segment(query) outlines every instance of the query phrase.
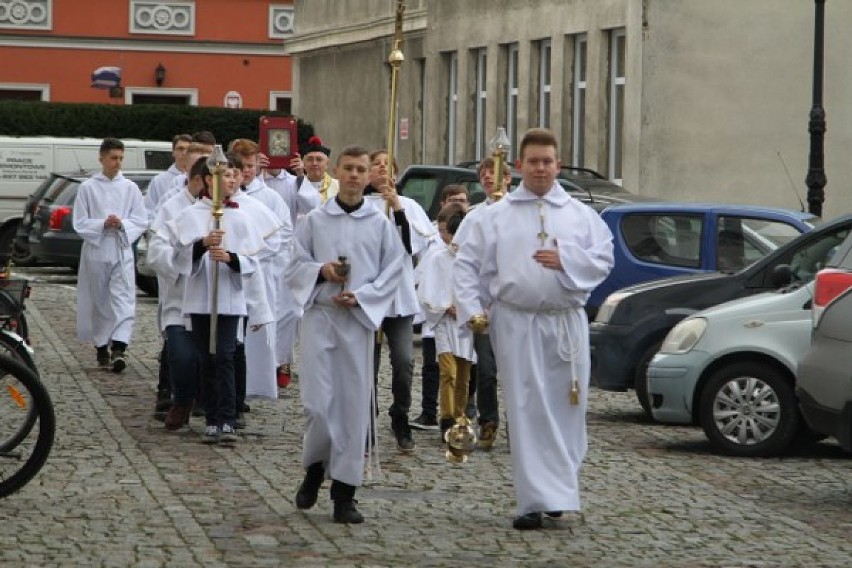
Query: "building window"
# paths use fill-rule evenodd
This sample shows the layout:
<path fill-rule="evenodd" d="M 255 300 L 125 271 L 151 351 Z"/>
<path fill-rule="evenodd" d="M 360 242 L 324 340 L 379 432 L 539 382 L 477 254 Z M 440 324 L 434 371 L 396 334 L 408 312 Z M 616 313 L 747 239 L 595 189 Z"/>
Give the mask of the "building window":
<path fill-rule="evenodd" d="M 574 37 L 574 45 L 573 84 L 572 159 L 572 165 L 576 167 L 584 167 L 584 155 L 585 121 L 586 87 L 587 37 L 583 33 Z"/>
<path fill-rule="evenodd" d="M 539 114 L 538 121 L 538 125 L 543 128 L 550 128 L 551 77 L 551 39 L 544 39 L 539 42 L 539 93 L 538 108 Z"/>
<path fill-rule="evenodd" d="M 291 5 L 285 5 L 271 4 L 269 8 L 268 36 L 270 39 L 289 38 L 294 34 L 294 7 Z"/>
<path fill-rule="evenodd" d="M 511 153 L 517 148 L 517 125 L 518 105 L 519 87 L 518 76 L 519 56 L 517 44 L 511 44 L 507 46 L 507 91 L 506 95 L 507 99 L 506 130 L 510 145 L 510 150 L 506 157 L 507 159 L 511 159 Z"/>
<path fill-rule="evenodd" d="M 475 148 L 475 160 L 481 160 L 487 149 L 487 144 L 485 128 L 486 118 L 486 84 L 487 48 L 481 48 L 472 51 L 475 58 L 475 132 L 476 139 Z"/>
<path fill-rule="evenodd" d="M 128 87 L 124 89 L 125 104 L 170 104 L 196 106 L 198 105 L 198 89 L 177 89 L 158 88 L 154 89 L 137 87 Z"/>
<path fill-rule="evenodd" d="M 624 97 L 626 78 L 625 64 L 626 46 L 626 34 L 624 29 L 612 30 L 610 37 L 609 64 L 610 71 L 609 78 L 608 155 L 608 177 L 615 182 L 621 184 L 622 180 L 624 108 Z"/>
<path fill-rule="evenodd" d="M 292 116 L 292 93 L 283 91 L 270 91 L 269 106 L 270 110 L 281 112 Z"/>
<path fill-rule="evenodd" d="M 18 100 L 19 101 L 49 101 L 50 97 L 50 86 L 46 84 L 1 83 L 0 84 L 0 101 Z"/>
<path fill-rule="evenodd" d="M 165 3 L 160 0 L 131 0 L 130 33 L 141 34 L 177 35 L 192 36 L 195 32 L 195 1 L 176 1 Z"/>
<path fill-rule="evenodd" d="M 445 54 L 448 77 L 447 108 L 447 164 L 453 164 L 456 160 L 456 150 L 455 146 L 456 136 L 456 123 L 458 95 L 458 59 L 456 51 L 451 53 Z"/>

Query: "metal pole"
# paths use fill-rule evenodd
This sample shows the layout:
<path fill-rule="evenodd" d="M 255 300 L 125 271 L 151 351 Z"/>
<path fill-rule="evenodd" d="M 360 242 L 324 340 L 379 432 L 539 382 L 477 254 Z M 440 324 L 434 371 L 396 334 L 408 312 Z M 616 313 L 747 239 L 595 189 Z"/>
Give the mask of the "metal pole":
<path fill-rule="evenodd" d="M 823 97 L 824 10 L 825 0 L 815 0 L 815 22 L 812 107 L 810 112 L 808 130 L 810 134 L 810 141 L 809 164 L 805 182 L 808 188 L 807 199 L 810 213 L 822 217 L 822 206 L 825 199 L 824 188 L 827 182 L 824 166 L 824 134 L 826 130 L 825 112 L 822 105 Z"/>

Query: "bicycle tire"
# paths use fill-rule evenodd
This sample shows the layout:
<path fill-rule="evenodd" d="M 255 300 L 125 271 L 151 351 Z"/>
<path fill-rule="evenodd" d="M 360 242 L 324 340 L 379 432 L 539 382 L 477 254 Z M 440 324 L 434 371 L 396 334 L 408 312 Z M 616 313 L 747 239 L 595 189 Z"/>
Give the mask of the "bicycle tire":
<path fill-rule="evenodd" d="M 23 337 L 3 327 L 0 331 L 0 354 L 4 354 L 15 360 L 24 364 L 39 377 L 39 373 L 29 347 Z"/>
<path fill-rule="evenodd" d="M 53 405 L 48 392 L 34 372 L 23 363 L 4 355 L 0 355 L 0 372 L 4 373 L 0 381 L 0 399 L 7 403 L 11 399 L 13 404 L 7 404 L 13 413 L 4 412 L 0 419 L 6 421 L 16 419 L 10 415 L 26 406 L 27 415 L 19 414 L 22 423 L 12 438 L 18 438 L 16 445 L 0 450 L 0 498 L 5 497 L 19 490 L 34 478 L 45 464 L 53 445 L 56 426 Z M 36 426 L 38 424 L 38 432 L 33 444 L 25 444 Z M 23 444 L 27 445 L 19 454 L 31 450 L 28 456 L 17 455 L 16 452 Z M 11 384 L 13 380 L 21 386 L 22 390 Z M 7 464 L 11 467 L 11 472 L 7 475 Z M 28 426 L 31 416 L 36 417 Z M 11 445 L 5 441 L 4 446 Z"/>

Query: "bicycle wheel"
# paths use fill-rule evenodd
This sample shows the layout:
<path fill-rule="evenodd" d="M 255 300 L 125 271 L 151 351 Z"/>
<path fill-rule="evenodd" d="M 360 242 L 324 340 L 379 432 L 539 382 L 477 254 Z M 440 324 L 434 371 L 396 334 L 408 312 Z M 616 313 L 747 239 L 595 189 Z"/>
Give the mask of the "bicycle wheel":
<path fill-rule="evenodd" d="M 5 355 L 25 365 L 38 376 L 39 374 L 34 360 L 32 356 L 32 349 L 27 345 L 25 340 L 18 334 L 7 329 L 0 329 L 0 354 Z"/>
<path fill-rule="evenodd" d="M 47 391 L 33 371 L 23 364 L 4 355 L 0 355 L 0 499 L 20 489 L 34 477 L 42 468 L 52 448 L 55 432 L 55 417 L 52 402 Z"/>

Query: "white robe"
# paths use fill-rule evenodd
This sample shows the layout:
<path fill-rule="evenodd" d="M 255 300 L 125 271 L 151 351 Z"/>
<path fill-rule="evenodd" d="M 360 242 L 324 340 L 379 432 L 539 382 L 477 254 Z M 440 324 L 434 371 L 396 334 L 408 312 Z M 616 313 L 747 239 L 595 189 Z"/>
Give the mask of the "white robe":
<path fill-rule="evenodd" d="M 73 228 L 83 240 L 78 271 L 77 300 L 77 325 L 78 337 L 81 342 L 92 342 L 96 346 L 107 345 L 111 339 L 129 344 L 135 320 L 136 289 L 134 256 L 131 246 L 147 228 L 148 221 L 141 191 L 135 183 L 126 178 L 120 172 L 111 180 L 99 172 L 80 184 L 73 209 Z M 122 229 L 104 229 L 104 222 L 111 213 L 122 219 Z"/>
<path fill-rule="evenodd" d="M 157 272 L 158 288 L 158 319 L 161 332 L 165 332 L 166 327 L 176 325 L 188 327 L 188 320 L 183 314 L 183 302 L 185 283 L 185 276 L 180 273 L 180 266 L 191 262 L 191 247 L 175 248 L 175 237 L 169 230 L 169 224 L 180 217 L 183 211 L 195 203 L 197 199 L 184 188 L 183 191 L 162 203 L 151 227 L 151 235 L 147 257 L 147 263 Z"/>
<path fill-rule="evenodd" d="M 507 410 L 518 515 L 546 511 L 580 510 L 578 475 L 587 447 L 585 416 L 590 370 L 587 320 L 583 307 L 593 289 L 606 278 L 613 265 L 612 234 L 595 211 L 570 196 L 557 183 L 541 200 L 523 186 L 487 208 L 475 220 L 457 254 L 454 269 L 459 325 L 488 306 L 491 337 Z M 557 249 L 564 270 L 560 272 L 542 267 L 531 257 L 540 248 Z M 579 405 L 570 405 L 572 378 L 577 380 L 580 390 Z M 549 234 L 543 247 L 537 236 L 542 229 L 540 211 L 544 213 L 544 230 Z"/>
<path fill-rule="evenodd" d="M 430 239 L 436 232 L 434 226 L 421 206 L 414 200 L 404 196 L 399 196 L 409 227 L 411 242 L 411 256 L 415 257 L 423 252 L 428 248 Z M 386 315 L 390 317 L 415 315 L 419 312 L 420 308 L 415 289 L 413 262 L 410 257 L 403 267 L 402 280 L 396 292 L 394 301 Z M 384 216 L 388 216 L 386 202 L 379 194 L 373 193 L 365 197 L 366 203 L 372 206 Z"/>
<path fill-rule="evenodd" d="M 476 357 L 473 342 L 473 334 L 469 328 L 459 326 L 456 320 L 447 313 L 448 309 L 455 304 L 453 285 L 453 274 L 454 254 L 442 241 L 422 259 L 415 270 L 418 284 L 417 291 L 418 298 L 426 315 L 426 321 L 431 328 L 434 336 L 437 354 L 448 353 L 475 363 Z"/>
<path fill-rule="evenodd" d="M 170 191 L 175 181 L 183 172 L 177 168 L 176 164 L 172 164 L 167 170 L 156 175 L 150 182 L 148 186 L 143 200 L 148 213 L 149 223 L 153 223 L 158 212 L 159 206 L 163 201 L 164 195 Z"/>
<path fill-rule="evenodd" d="M 282 197 L 257 177 L 235 199 L 241 204 L 246 196 L 255 199 L 267 207 L 278 221 L 281 227 L 278 233 L 278 248 L 271 254 L 263 255 L 260 260 L 267 301 L 277 322 L 284 310 L 282 306 L 282 296 L 289 296 L 289 290 L 283 279 L 283 274 L 290 262 L 292 247 L 292 228 L 290 211 Z M 277 324 L 264 326 L 258 330 L 247 329 L 245 336 L 246 364 L 246 396 L 257 396 L 269 398 L 278 398 L 278 389 L 276 379 L 276 369 L 278 364 L 277 349 Z M 250 213 L 257 212 L 257 207 L 246 211 Z"/>
<path fill-rule="evenodd" d="M 297 227 L 295 258 L 287 274 L 295 296 L 306 308 L 302 323 L 300 392 L 306 418 L 303 452 L 303 466 L 323 461 L 330 478 L 355 486 L 362 485 L 365 465 L 364 448 L 371 415 L 370 405 L 373 382 L 372 356 L 374 336 L 388 310 L 399 282 L 402 265 L 409 260 L 393 225 L 379 212 L 366 205 L 347 215 L 333 199 L 307 215 Z M 339 308 L 331 299 L 341 292 L 341 285 L 325 282 L 317 285 L 317 278 L 323 263 L 337 260 L 340 255 L 346 255 L 352 270 L 345 288 L 354 293 L 359 305 L 354 308 Z"/>

